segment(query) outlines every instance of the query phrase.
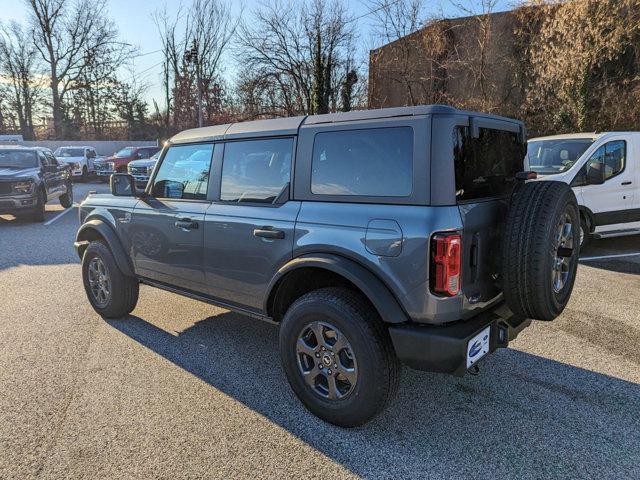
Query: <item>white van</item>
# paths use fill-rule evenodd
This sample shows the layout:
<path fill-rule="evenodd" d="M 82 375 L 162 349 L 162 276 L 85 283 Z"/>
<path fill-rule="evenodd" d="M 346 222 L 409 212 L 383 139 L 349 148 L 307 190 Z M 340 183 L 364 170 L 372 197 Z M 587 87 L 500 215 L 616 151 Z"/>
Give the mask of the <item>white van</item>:
<path fill-rule="evenodd" d="M 556 180 L 571 184 L 579 202 L 581 211 L 581 244 L 591 237 L 602 238 L 636 234 L 640 234 L 640 132 L 610 132 L 608 133 L 583 133 L 534 138 L 528 141 L 527 155 L 525 159 L 525 170 L 537 171 L 539 180 Z"/>

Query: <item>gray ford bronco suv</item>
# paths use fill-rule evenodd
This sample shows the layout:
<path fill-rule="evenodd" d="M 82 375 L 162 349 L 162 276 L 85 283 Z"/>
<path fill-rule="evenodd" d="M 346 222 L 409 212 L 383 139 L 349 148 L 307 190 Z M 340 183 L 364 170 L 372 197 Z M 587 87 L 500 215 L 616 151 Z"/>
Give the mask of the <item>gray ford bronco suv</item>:
<path fill-rule="evenodd" d="M 278 324 L 281 362 L 292 389 L 311 412 L 331 423 L 347 427 L 361 425 L 382 411 L 396 392 L 402 364 L 421 370 L 457 375 L 477 370 L 480 359 L 508 343 L 533 320 L 554 320 L 569 301 L 577 269 L 579 214 L 572 188 L 560 182 L 525 182 L 530 173 L 522 171 L 526 134 L 522 122 L 496 116 L 457 110 L 446 106 L 419 106 L 246 122 L 182 131 L 167 143 L 145 191 L 137 191 L 134 177 L 120 173 L 111 177 L 111 194 L 91 195 L 80 205 L 80 226 L 75 245 L 82 262 L 82 273 L 87 296 L 94 309 L 105 318 L 125 317 L 135 308 L 141 282 Z"/>

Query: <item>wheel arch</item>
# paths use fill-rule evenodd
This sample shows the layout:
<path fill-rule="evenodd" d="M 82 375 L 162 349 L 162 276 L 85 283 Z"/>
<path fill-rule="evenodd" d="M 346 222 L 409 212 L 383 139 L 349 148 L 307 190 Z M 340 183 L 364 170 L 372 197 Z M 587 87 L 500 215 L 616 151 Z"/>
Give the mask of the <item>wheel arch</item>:
<path fill-rule="evenodd" d="M 595 216 L 593 212 L 587 207 L 579 204 L 579 211 L 581 218 L 584 218 L 587 225 L 589 229 L 589 233 L 593 233 L 596 225 L 595 222 Z"/>
<path fill-rule="evenodd" d="M 409 318 L 398 300 L 384 283 L 369 270 L 355 261 L 335 254 L 319 253 L 317 254 L 306 254 L 293 259 L 281 268 L 274 277 L 268 288 L 264 308 L 268 315 L 276 321 L 280 321 L 289 305 L 303 294 L 315 289 L 330 286 L 344 286 L 349 287 L 361 293 L 374 307 L 384 322 L 394 324 L 407 322 Z"/>
<path fill-rule="evenodd" d="M 75 244 L 77 252 L 81 260 L 83 256 L 84 252 L 91 241 L 99 240 L 103 240 L 107 245 L 113 254 L 116 262 L 118 266 L 124 275 L 133 277 L 135 275 L 132 263 L 114 229 L 101 219 L 95 218 L 84 223 L 77 232 Z"/>

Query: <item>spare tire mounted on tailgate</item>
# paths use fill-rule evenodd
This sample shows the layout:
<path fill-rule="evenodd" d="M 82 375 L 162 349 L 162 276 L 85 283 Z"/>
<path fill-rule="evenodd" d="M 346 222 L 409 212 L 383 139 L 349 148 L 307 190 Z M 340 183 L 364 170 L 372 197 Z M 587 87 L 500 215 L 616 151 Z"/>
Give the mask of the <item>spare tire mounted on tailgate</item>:
<path fill-rule="evenodd" d="M 579 241 L 580 219 L 576 198 L 572 190 L 567 184 L 553 181 L 539 181 L 524 184 L 514 193 L 507 217 L 504 232 L 502 254 L 502 272 L 504 297 L 508 305 L 515 314 L 538 320 L 553 320 L 563 311 L 570 297 L 575 279 L 579 253 Z"/>

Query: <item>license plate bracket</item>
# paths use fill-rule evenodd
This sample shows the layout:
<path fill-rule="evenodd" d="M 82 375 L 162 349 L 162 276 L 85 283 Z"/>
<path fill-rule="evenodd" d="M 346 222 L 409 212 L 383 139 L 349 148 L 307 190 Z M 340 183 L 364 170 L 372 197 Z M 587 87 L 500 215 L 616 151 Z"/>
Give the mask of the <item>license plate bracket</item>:
<path fill-rule="evenodd" d="M 467 369 L 470 368 L 489 352 L 490 346 L 490 339 L 491 327 L 489 326 L 482 330 L 468 341 L 467 348 L 466 363 Z"/>

